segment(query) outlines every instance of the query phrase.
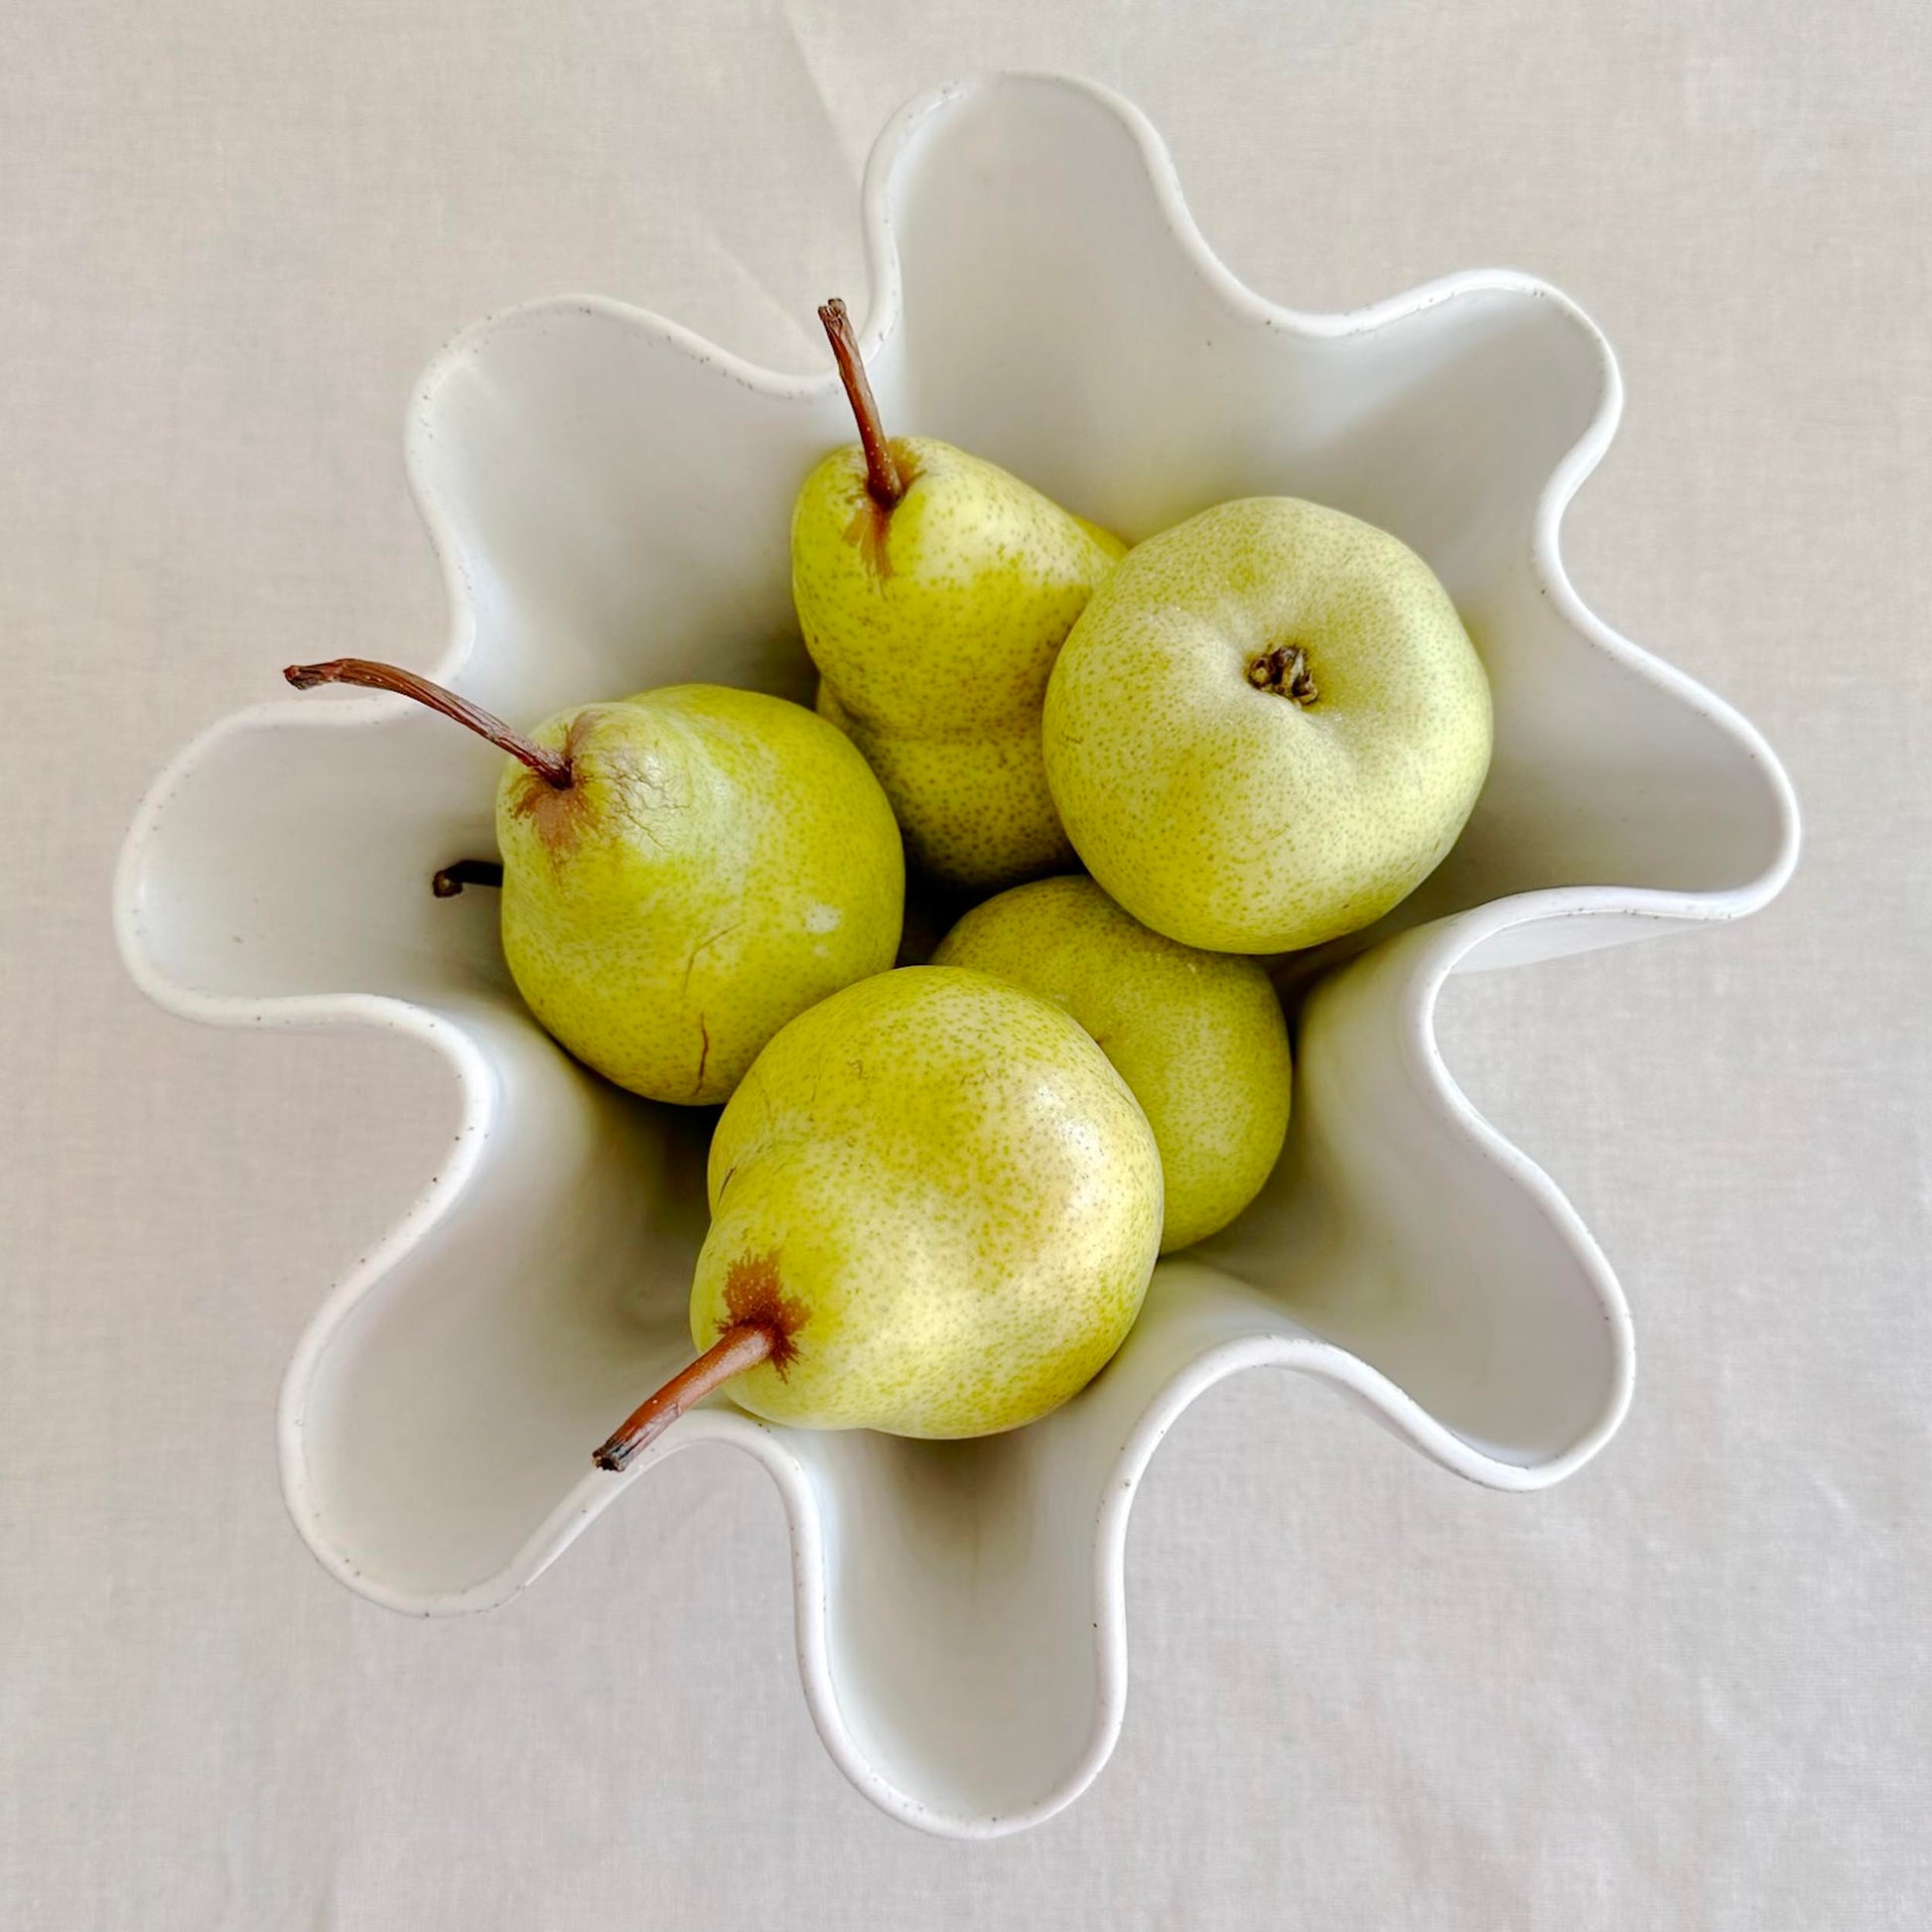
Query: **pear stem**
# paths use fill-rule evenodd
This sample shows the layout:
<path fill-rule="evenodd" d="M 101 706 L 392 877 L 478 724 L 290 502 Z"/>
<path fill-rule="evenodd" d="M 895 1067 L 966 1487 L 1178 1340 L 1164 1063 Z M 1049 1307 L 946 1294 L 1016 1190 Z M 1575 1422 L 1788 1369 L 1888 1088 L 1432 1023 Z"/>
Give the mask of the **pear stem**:
<path fill-rule="evenodd" d="M 535 743 L 488 712 L 428 679 L 393 665 L 356 658 L 345 658 L 285 668 L 283 675 L 296 689 L 308 689 L 320 684 L 337 683 L 392 692 L 410 698 L 462 724 L 521 762 L 557 790 L 569 789 L 574 782 L 570 759 Z"/>
<path fill-rule="evenodd" d="M 472 859 L 462 859 L 435 872 L 431 883 L 433 895 L 442 899 L 462 895 L 466 886 L 475 885 L 497 889 L 502 886 L 504 869 L 500 862 Z"/>
<path fill-rule="evenodd" d="M 882 509 L 891 511 L 905 494 L 905 482 L 890 448 L 845 303 L 835 297 L 819 308 L 817 313 L 827 335 L 841 378 L 854 413 L 867 466 L 869 494 Z"/>
<path fill-rule="evenodd" d="M 647 1398 L 594 1453 L 593 1462 L 603 1470 L 621 1471 L 684 1412 L 730 1380 L 772 1356 L 781 1338 L 773 1325 L 756 1321 L 733 1324 L 722 1333 L 719 1340 Z"/>

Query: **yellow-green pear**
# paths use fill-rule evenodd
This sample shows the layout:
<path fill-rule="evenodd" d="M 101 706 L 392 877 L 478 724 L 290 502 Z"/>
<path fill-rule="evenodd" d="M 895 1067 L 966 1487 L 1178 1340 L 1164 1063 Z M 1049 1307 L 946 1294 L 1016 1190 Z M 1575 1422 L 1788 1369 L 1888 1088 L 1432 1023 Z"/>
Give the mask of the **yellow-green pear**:
<path fill-rule="evenodd" d="M 793 597 L 807 649 L 821 675 L 819 710 L 852 738 L 882 780 L 915 866 L 953 885 L 988 890 L 1064 865 L 1072 858 L 1047 785 L 1040 750 L 1040 707 L 1054 658 L 1073 621 L 1125 549 L 1118 539 L 1072 515 L 1007 472 L 939 440 L 886 437 L 844 306 L 834 301 L 820 311 L 859 426 L 861 442 L 830 454 L 810 473 L 795 503 L 791 536 Z"/>
<path fill-rule="evenodd" d="M 616 1083 L 653 1099 L 699 1105 L 726 1100 L 762 1047 L 792 1017 L 841 987 L 892 967 L 901 931 L 904 856 L 888 801 L 863 759 L 838 732 L 801 706 L 756 692 L 711 685 L 673 686 L 561 712 L 526 736 L 435 684 L 390 666 L 349 659 L 288 670 L 298 687 L 333 681 L 402 692 L 456 719 L 507 752 L 496 797 L 503 952 L 519 991 L 539 1022 L 572 1053 Z M 437 876 L 439 895 L 493 870 L 468 861 Z"/>
<path fill-rule="evenodd" d="M 1166 1183 L 1162 1252 L 1187 1247 L 1226 1225 L 1254 1198 L 1278 1161 L 1291 1111 L 1292 1056 L 1283 1011 L 1267 976 L 1253 959 L 1192 949 L 1154 932 L 1117 905 L 1091 878 L 1071 875 L 1019 886 L 971 909 L 933 953 L 934 963 L 990 972 L 1057 1003 L 1095 1039 L 1141 1103 L 1156 1139 Z"/>
<path fill-rule="evenodd" d="M 785 1026 L 760 1054 L 721 1116 L 709 1157 L 710 1229 L 696 1268 L 689 1312 L 699 1358 L 641 1406 L 595 1454 L 600 1466 L 620 1469 L 683 1410 L 721 1385 L 756 1416 L 812 1428 L 870 1428 L 919 1438 L 994 1434 L 1037 1419 L 1080 1390 L 1114 1353 L 1136 1319 L 1159 1246 L 1163 1180 L 1153 1134 L 1137 1101 L 1092 1039 L 1060 1008 L 989 975 L 953 968 L 911 966 L 849 986 Z"/>
<path fill-rule="evenodd" d="M 1299 499 L 1263 497 L 1223 503 L 1139 545 L 1088 604 L 1057 657 L 1044 706 L 1044 758 L 1053 797 L 1075 849 L 1095 879 L 1137 919 L 1173 939 L 1208 950 L 1261 953 L 1309 947 L 1371 923 L 1406 897 L 1446 856 L 1473 808 L 1491 758 L 1491 699 L 1483 667 L 1449 596 L 1425 561 L 1392 535 L 1336 510 Z"/>

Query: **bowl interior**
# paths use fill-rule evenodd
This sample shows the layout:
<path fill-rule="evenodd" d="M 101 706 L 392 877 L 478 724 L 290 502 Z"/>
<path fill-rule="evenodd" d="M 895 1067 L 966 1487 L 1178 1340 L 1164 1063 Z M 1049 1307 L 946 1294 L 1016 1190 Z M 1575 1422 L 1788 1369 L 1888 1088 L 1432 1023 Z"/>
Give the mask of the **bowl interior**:
<path fill-rule="evenodd" d="M 897 125 L 871 187 L 882 308 L 868 331 L 875 384 L 891 426 L 959 441 L 1134 539 L 1236 494 L 1293 492 L 1338 505 L 1401 534 L 1448 583 L 1491 673 L 1497 726 L 1494 771 L 1456 853 L 1377 936 L 1539 889 L 1601 886 L 1668 896 L 1742 893 L 1774 866 L 1788 830 L 1775 770 L 1725 708 L 1612 638 L 1578 609 L 1540 533 L 1553 474 L 1586 466 L 1608 433 L 1615 378 L 1597 335 L 1561 297 L 1510 278 L 1472 278 L 1386 313 L 1320 323 L 1267 310 L 1206 256 L 1133 119 L 1086 89 L 1019 79 L 969 89 Z M 466 1085 L 464 1133 L 406 1225 L 356 1269 L 303 1345 L 283 1412 L 291 1506 L 316 1549 L 357 1587 L 410 1608 L 474 1607 L 526 1582 L 615 1491 L 587 1468 L 590 1448 L 688 1349 L 683 1304 L 704 1219 L 702 1152 L 711 1117 L 632 1102 L 574 1065 L 532 1025 L 506 980 L 486 893 L 436 902 L 426 885 L 436 865 L 489 851 L 495 754 L 399 701 L 315 697 L 219 729 L 176 769 L 131 849 L 121 906 L 130 957 L 164 998 L 212 1019 L 385 1018 L 451 1051 Z M 1554 1467 L 1613 1422 L 1629 1366 L 1606 1273 L 1555 1190 L 1432 1088 L 1427 1010 L 1447 961 L 1422 932 L 1381 947 L 1315 993 L 1302 1024 L 1295 1123 L 1281 1169 L 1256 1208 L 1206 1253 L 1163 1269 L 1142 1327 L 1094 1391 L 1022 1440 L 949 1446 L 789 1437 L 724 1411 L 679 1426 L 752 1446 L 811 1494 L 824 1537 L 826 1645 L 839 1704 L 866 1760 L 938 1809 L 982 1815 L 1090 1749 L 1097 1693 L 1091 1608 L 1095 1511 L 1149 1406 L 1207 1354 L 1254 1339 L 1360 1392 L 1431 1451 L 1495 1481 Z M 806 470 L 851 429 L 830 373 L 775 378 L 609 304 L 559 301 L 501 317 L 466 335 L 434 365 L 411 409 L 410 461 L 457 606 L 446 676 L 520 722 L 586 698 L 695 678 L 809 693 L 788 591 L 789 506 Z M 1615 920 L 1511 941 L 1518 957 L 1615 935 Z"/>

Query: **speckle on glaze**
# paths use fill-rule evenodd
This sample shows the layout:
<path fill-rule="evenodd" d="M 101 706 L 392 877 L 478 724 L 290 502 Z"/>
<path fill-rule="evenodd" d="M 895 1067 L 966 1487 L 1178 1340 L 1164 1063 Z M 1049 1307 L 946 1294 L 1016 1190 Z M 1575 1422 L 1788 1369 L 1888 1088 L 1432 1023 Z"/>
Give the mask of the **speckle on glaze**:
<path fill-rule="evenodd" d="M 1048 791 L 1040 748 L 1039 708 L 1055 656 L 1076 617 L 1125 549 L 1119 540 L 1065 511 L 1000 468 L 937 441 L 894 438 L 891 447 L 909 483 L 897 506 L 883 512 L 868 494 L 865 463 L 857 446 L 833 452 L 808 477 L 793 511 L 793 594 L 805 642 L 822 676 L 818 709 L 858 744 L 892 800 L 914 865 L 950 883 L 988 889 L 1066 863 L 1072 856 Z"/>
<path fill-rule="evenodd" d="M 759 1057 L 720 1118 L 708 1161 L 712 1224 L 696 1269 L 690 1310 L 693 1341 L 705 1348 L 732 1319 L 728 1292 L 748 1264 L 774 1256 L 774 1288 L 798 1313 L 784 1375 L 762 1364 L 730 1385 L 739 1404 L 769 1421 L 943 1439 L 994 1433 L 1036 1419 L 1078 1391 L 1115 1352 L 1137 1315 L 1159 1245 L 1163 1195 L 1158 1151 L 1143 1111 L 1100 1049 L 1063 1011 L 1018 988 L 960 968 L 913 967 L 874 977 L 830 997 L 785 1027 Z"/>
<path fill-rule="evenodd" d="M 1251 498 L 1219 505 L 1138 546 L 1094 597 L 1068 636 L 1050 678 L 1043 714 L 1043 755 L 1053 798 L 1071 842 L 1095 879 L 1138 919 L 1179 942 L 1214 951 L 1264 953 L 1308 947 L 1370 923 L 1409 894 L 1446 856 L 1473 807 L 1489 765 L 1492 724 L 1487 676 L 1448 595 L 1424 561 L 1393 536 L 1335 510 L 1294 498 Z M 1307 705 L 1250 683 L 1249 668 L 1265 652 L 1299 644 L 1317 695 Z"/>

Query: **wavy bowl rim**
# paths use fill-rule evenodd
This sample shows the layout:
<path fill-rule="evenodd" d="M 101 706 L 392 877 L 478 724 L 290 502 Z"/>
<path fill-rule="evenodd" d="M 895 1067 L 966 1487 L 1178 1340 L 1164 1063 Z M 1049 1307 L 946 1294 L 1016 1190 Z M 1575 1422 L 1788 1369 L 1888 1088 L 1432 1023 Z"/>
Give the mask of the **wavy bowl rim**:
<path fill-rule="evenodd" d="M 303 1423 L 312 1376 L 348 1312 L 415 1249 L 470 1183 L 496 1115 L 496 1083 L 486 1051 L 454 1019 L 397 996 L 359 994 L 251 997 L 206 993 L 166 978 L 145 950 L 136 890 L 148 841 L 171 795 L 230 732 L 354 729 L 401 715 L 405 701 L 385 696 L 347 698 L 317 708 L 272 701 L 233 713 L 196 736 L 148 789 L 123 845 L 113 887 L 113 932 L 126 971 L 155 1004 L 185 1019 L 222 1027 L 369 1027 L 413 1037 L 443 1055 L 456 1076 L 461 1104 L 457 1129 L 432 1180 L 330 1293 L 307 1325 L 282 1380 L 275 1431 L 285 1500 L 300 1535 L 323 1568 L 359 1594 L 407 1615 L 459 1614 L 497 1606 L 526 1587 L 644 1471 L 701 1441 L 730 1442 L 768 1471 L 783 1501 L 791 1550 L 797 1656 L 808 1708 L 828 1753 L 854 1786 L 883 1810 L 927 1833 L 962 1839 L 998 1838 L 1041 1822 L 1079 1798 L 1110 1758 L 1124 1718 L 1128 1671 L 1124 1576 L 1126 1533 L 1138 1484 L 1163 1437 L 1193 1402 L 1228 1376 L 1256 1367 L 1294 1368 L 1338 1386 L 1434 1461 L 1489 1487 L 1528 1492 L 1558 1483 L 1595 1455 L 1621 1425 L 1634 1385 L 1634 1342 L 1629 1310 L 1613 1272 L 1573 1206 L 1535 1161 L 1486 1122 L 1449 1073 L 1433 1032 L 1440 989 L 1471 949 L 1507 930 L 1554 919 L 1618 916 L 1671 924 L 1739 918 L 1769 903 L 1792 876 L 1801 842 L 1791 781 L 1760 733 L 1729 704 L 1599 621 L 1576 593 L 1561 559 L 1561 524 L 1569 504 L 1612 442 L 1623 404 L 1620 375 L 1609 344 L 1582 308 L 1546 281 L 1508 269 L 1458 271 L 1362 308 L 1327 315 L 1294 310 L 1254 294 L 1214 255 L 1188 210 L 1170 152 L 1142 110 L 1103 84 L 1069 74 L 979 73 L 914 97 L 885 127 L 867 165 L 861 212 L 871 292 L 860 343 L 870 359 L 899 325 L 902 292 L 892 208 L 896 179 L 917 133 L 932 116 L 996 87 L 1032 86 L 1076 92 L 1107 108 L 1130 133 L 1173 237 L 1189 263 L 1232 311 L 1284 334 L 1318 340 L 1362 335 L 1472 294 L 1516 293 L 1552 303 L 1590 341 L 1599 361 L 1598 407 L 1540 491 L 1532 528 L 1532 568 L 1566 623 L 1584 639 L 1726 732 L 1762 770 L 1779 820 L 1775 853 L 1756 878 L 1711 893 L 1597 886 L 1546 889 L 1500 898 L 1436 921 L 1410 972 L 1403 1045 L 1422 1099 L 1514 1179 L 1566 1237 L 1612 1329 L 1613 1373 L 1597 1420 L 1560 1455 L 1529 1465 L 1489 1457 L 1438 1422 L 1388 1378 L 1339 1346 L 1312 1338 L 1259 1334 L 1216 1344 L 1170 1377 L 1143 1410 L 1102 1483 L 1094 1544 L 1096 1693 L 1094 1723 L 1081 1757 L 1040 1800 L 1007 1814 L 940 1813 L 893 1785 L 861 1750 L 838 1704 L 825 1629 L 826 1557 L 811 1474 L 771 1429 L 733 1409 L 698 1410 L 616 1482 L 592 1469 L 498 1573 L 459 1591 L 397 1591 L 364 1575 L 325 1536 L 304 1461 Z M 428 477 L 423 413 L 444 378 L 504 327 L 567 310 L 587 311 L 649 336 L 774 399 L 807 400 L 831 389 L 834 373 L 787 374 L 753 364 L 656 313 L 599 296 L 557 295 L 497 311 L 452 337 L 413 387 L 405 428 L 406 476 L 441 569 L 451 619 L 447 643 L 429 673 L 447 682 L 460 674 L 475 647 L 475 608 L 454 526 Z"/>

